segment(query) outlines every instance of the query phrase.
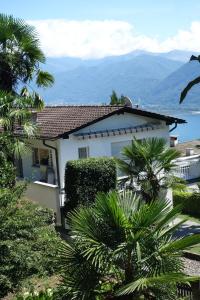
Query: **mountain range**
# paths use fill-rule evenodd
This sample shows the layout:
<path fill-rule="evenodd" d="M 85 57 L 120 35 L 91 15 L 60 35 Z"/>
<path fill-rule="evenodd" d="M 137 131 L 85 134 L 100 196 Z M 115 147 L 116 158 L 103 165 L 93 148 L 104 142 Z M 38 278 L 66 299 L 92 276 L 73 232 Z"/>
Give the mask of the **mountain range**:
<path fill-rule="evenodd" d="M 175 50 L 167 53 L 155 53 L 139 50 L 130 53 L 119 56 L 113 56 L 100 59 L 83 60 L 78 58 L 65 57 L 55 58 L 47 58 L 45 69 L 53 74 L 55 78 L 55 82 L 54 87 L 39 91 L 47 104 L 95 104 L 109 103 L 109 97 L 114 89 L 119 95 L 123 94 L 128 96 L 136 103 L 142 106 L 150 106 L 156 109 L 173 108 L 180 107 L 178 103 L 181 91 L 189 81 L 200 75 L 200 64 L 195 61 L 189 62 L 190 57 L 193 53 L 186 51 Z M 200 85 L 195 87 L 190 91 L 181 108 L 182 109 L 188 108 L 195 109 L 199 108 L 200 89 Z"/>

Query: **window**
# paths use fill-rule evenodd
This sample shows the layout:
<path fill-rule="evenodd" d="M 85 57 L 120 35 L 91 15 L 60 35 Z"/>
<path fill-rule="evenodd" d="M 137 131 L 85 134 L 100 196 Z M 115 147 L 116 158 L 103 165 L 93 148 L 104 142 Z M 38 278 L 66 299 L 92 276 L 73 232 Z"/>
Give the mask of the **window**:
<path fill-rule="evenodd" d="M 78 148 L 78 155 L 79 159 L 82 159 L 90 157 L 89 156 L 89 147 L 81 147 L 83 148 Z"/>
<path fill-rule="evenodd" d="M 49 165 L 49 162 L 50 154 L 48 149 L 34 148 L 33 149 L 33 164 L 34 166 L 47 165 L 45 166 Z"/>
<path fill-rule="evenodd" d="M 125 146 L 131 145 L 131 140 L 126 140 L 128 141 L 119 142 L 115 142 L 111 143 L 111 155 L 114 157 L 122 159 L 123 157 L 121 153 L 121 152 Z"/>

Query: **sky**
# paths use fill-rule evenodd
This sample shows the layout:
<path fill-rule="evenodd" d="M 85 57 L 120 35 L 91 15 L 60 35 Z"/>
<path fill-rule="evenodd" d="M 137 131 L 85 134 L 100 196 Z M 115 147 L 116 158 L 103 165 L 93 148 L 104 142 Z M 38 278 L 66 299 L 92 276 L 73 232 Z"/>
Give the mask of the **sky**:
<path fill-rule="evenodd" d="M 176 49 L 194 51 L 200 52 L 200 0 L 110 0 L 36 0 L 32 1 L 22 0 L 0 0 L 0 11 L 6 14 L 10 14 L 23 19 L 35 26 L 38 32 L 42 48 L 47 56 L 56 57 L 70 56 L 84 58 L 99 58 L 112 55 L 121 55 L 139 49 L 155 52 L 164 52 Z"/>

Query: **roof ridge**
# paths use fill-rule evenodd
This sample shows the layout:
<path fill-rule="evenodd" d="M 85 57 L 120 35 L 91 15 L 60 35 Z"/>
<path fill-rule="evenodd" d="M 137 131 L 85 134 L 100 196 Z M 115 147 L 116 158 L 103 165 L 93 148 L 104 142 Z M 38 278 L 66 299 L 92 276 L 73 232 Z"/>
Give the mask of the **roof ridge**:
<path fill-rule="evenodd" d="M 54 108 L 58 107 L 62 108 L 69 107 L 110 107 L 113 108 L 111 107 L 121 108 L 125 106 L 123 105 L 97 105 L 99 104 L 86 105 L 82 104 L 84 105 L 79 104 L 81 105 L 76 105 L 76 104 L 74 105 L 47 105 L 43 108 Z"/>

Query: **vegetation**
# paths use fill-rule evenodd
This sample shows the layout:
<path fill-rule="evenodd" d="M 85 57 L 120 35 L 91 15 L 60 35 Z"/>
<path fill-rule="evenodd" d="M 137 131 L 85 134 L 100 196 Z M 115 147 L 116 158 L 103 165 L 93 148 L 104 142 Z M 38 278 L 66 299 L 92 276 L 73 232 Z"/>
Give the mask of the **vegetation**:
<path fill-rule="evenodd" d="M 113 89 L 112 94 L 110 97 L 110 105 L 124 105 L 125 103 L 125 98 L 122 94 L 119 98 L 117 95 L 115 91 Z"/>
<path fill-rule="evenodd" d="M 180 98 L 180 103 L 182 103 L 185 98 L 186 97 L 188 92 L 190 91 L 193 86 L 195 86 L 195 85 L 200 83 L 200 76 L 197 77 L 188 83 L 187 85 L 181 93 Z M 196 56 L 192 55 L 190 59 L 190 61 L 198 61 L 200 64 L 200 56 Z"/>
<path fill-rule="evenodd" d="M 36 132 L 36 128 L 34 124 L 34 112 L 40 110 L 44 107 L 44 103 L 40 96 L 35 92 L 29 92 L 30 83 L 35 81 L 36 87 L 47 87 L 52 85 L 54 81 L 53 77 L 48 72 L 42 71 L 40 67 L 45 61 L 45 57 L 39 46 L 39 41 L 34 28 L 23 21 L 7 15 L 0 14 L 0 126 L 2 130 L 0 138 L 0 251 L 0 299 L 10 291 L 19 288 L 23 282 L 34 275 L 38 276 L 51 275 L 55 269 L 54 257 L 57 253 L 58 247 L 60 240 L 54 228 L 53 216 L 53 212 L 47 209 L 42 208 L 23 198 L 23 192 L 26 187 L 16 186 L 14 160 L 24 147 L 24 143 L 20 136 L 28 138 L 34 136 Z M 25 86 L 20 90 L 21 85 Z"/>
<path fill-rule="evenodd" d="M 195 235 L 178 239 L 175 238 L 174 233 L 184 220 L 173 226 L 173 222 L 177 217 L 179 212 L 179 208 L 173 208 L 164 201 L 155 201 L 150 204 L 146 204 L 129 191 L 125 193 L 119 195 L 117 192 L 103 193 L 99 193 L 93 206 L 80 208 L 71 213 L 70 219 L 71 229 L 71 238 L 69 242 L 62 245 L 58 259 L 58 266 L 60 267 L 63 279 L 63 289 L 66 299 L 88 299 L 92 300 L 113 299 L 138 299 L 142 296 L 146 299 L 176 299 L 176 282 L 185 282 L 198 278 L 189 278 L 183 275 L 183 267 L 181 257 L 182 251 L 200 242 L 200 235 Z"/>
<path fill-rule="evenodd" d="M 182 212 L 191 216 L 198 217 L 200 217 L 200 193 L 198 192 L 189 192 L 177 191 L 175 190 L 173 194 L 173 201 L 175 206 L 178 205 L 182 205 Z"/>
<path fill-rule="evenodd" d="M 140 191 L 143 198 L 147 203 L 149 203 L 154 200 L 158 197 L 162 187 L 167 187 L 170 183 L 170 172 L 175 165 L 172 161 L 180 156 L 177 150 L 167 147 L 165 140 L 160 138 L 152 138 L 148 139 L 138 140 L 134 139 L 131 144 L 123 148 L 122 153 L 123 159 L 117 159 L 117 161 L 119 168 L 126 177 L 123 181 L 129 182 L 131 188 L 135 189 L 135 184 L 140 187 Z"/>
<path fill-rule="evenodd" d="M 53 221 L 53 213 L 49 209 L 45 209 L 21 197 L 25 187 L 19 186 L 8 190 L 4 188 L 0 190 L 0 260 L 0 297 L 5 296 L 8 292 L 20 287 L 24 280 L 34 275 L 40 276 L 52 274 L 55 270 L 54 258 L 57 254 L 60 239 L 55 231 Z"/>
<path fill-rule="evenodd" d="M 1 151 L 10 163 L 14 164 L 14 157 L 18 157 L 21 152 L 25 150 L 25 146 L 24 137 L 28 138 L 27 139 L 35 136 L 37 128 L 32 119 L 33 114 L 32 112 L 33 108 L 36 109 L 41 109 L 43 106 L 43 101 L 38 97 L 33 98 L 29 95 L 25 96 L 25 94 L 22 96 L 13 95 L 5 92 L 0 91 L 0 125 L 4 130 L 0 137 L 5 147 L 1 147 Z M 16 128 L 16 123 L 18 127 L 18 131 Z M 7 143 L 6 150 L 5 148 L 6 142 Z"/>
<path fill-rule="evenodd" d="M 33 111 L 41 110 L 44 106 L 44 103 L 40 96 L 35 92 L 30 93 L 27 86 L 35 80 L 36 85 L 39 87 L 47 87 L 52 85 L 54 80 L 51 74 L 40 69 L 41 65 L 45 62 L 45 57 L 39 45 L 37 34 L 34 28 L 20 19 L 17 19 L 11 16 L 0 14 L 0 98 L 0 127 L 3 127 L 6 140 L 10 140 L 9 144 L 12 144 L 9 150 L 9 157 L 5 151 L 5 148 L 1 147 L 0 151 L 3 153 L 9 163 L 13 165 L 15 157 L 24 149 L 24 142 L 18 137 L 22 135 L 28 138 L 34 136 L 36 132 L 36 127 L 33 120 Z M 20 92 L 20 85 L 25 85 Z M 0 178 L 0 180 L 4 180 L 4 185 L 6 184 L 5 180 Z M 0 171 L 1 178 L 3 175 L 1 171 Z"/>
<path fill-rule="evenodd" d="M 36 292 L 38 291 L 33 292 L 35 291 L 28 293 L 30 292 L 27 292 L 22 295 L 17 296 L 14 300 L 52 300 L 54 299 L 53 292 L 51 289 L 48 289 L 45 291 Z"/>
<path fill-rule="evenodd" d="M 93 203 L 96 195 L 98 191 L 107 192 L 112 189 L 116 189 L 116 165 L 114 159 L 110 158 L 89 158 L 87 159 L 83 159 L 71 161 L 68 161 L 66 165 L 65 176 L 66 181 L 65 186 L 66 196 L 69 201 L 67 204 L 67 209 L 72 209 L 76 207 L 81 204 L 87 205 Z"/>
<path fill-rule="evenodd" d="M 14 18 L 13 16 L 8 16 L 0 13 L 0 62 L 0 90 L 10 92 L 16 94 L 19 83 L 23 83 L 26 84 L 35 79 L 36 83 L 38 87 L 42 86 L 46 87 L 53 84 L 54 80 L 52 76 L 47 72 L 41 70 L 40 68 L 41 64 L 45 63 L 45 58 L 44 54 L 40 48 L 39 44 L 39 40 L 36 32 L 34 27 L 28 24 L 21 19 Z"/>
<path fill-rule="evenodd" d="M 8 188 L 12 187 L 15 182 L 15 169 L 9 158 L 11 157 L 12 153 L 11 149 L 13 148 L 11 141 L 6 138 L 5 136 L 1 135 L 0 138 L 0 187 L 3 188 Z"/>

